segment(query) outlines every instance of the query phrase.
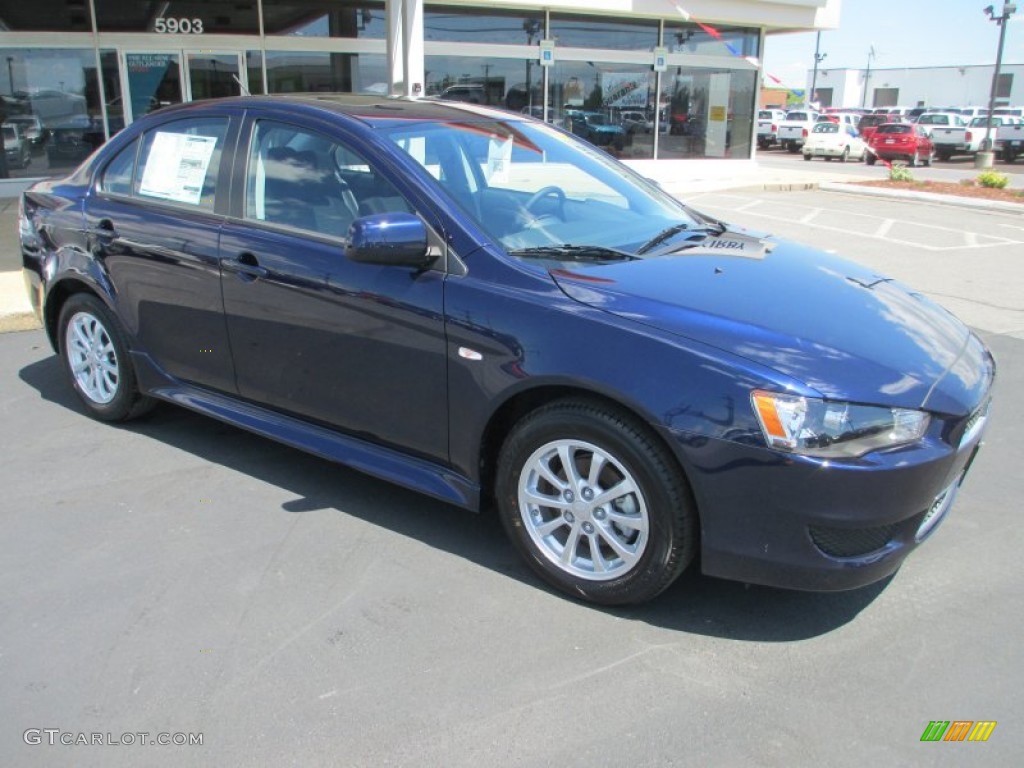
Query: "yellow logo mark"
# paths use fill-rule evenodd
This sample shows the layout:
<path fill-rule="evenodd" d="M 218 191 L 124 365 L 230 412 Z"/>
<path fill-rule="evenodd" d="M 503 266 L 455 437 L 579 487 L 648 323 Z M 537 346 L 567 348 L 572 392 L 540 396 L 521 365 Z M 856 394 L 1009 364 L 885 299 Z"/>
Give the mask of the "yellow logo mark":
<path fill-rule="evenodd" d="M 975 725 L 968 738 L 969 741 L 987 741 L 997 724 L 997 721 L 978 721 Z"/>

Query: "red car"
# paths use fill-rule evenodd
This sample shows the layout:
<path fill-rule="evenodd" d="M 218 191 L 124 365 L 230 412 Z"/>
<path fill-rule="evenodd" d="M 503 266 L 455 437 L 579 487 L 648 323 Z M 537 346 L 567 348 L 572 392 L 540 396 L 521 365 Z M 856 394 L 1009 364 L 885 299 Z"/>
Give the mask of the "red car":
<path fill-rule="evenodd" d="M 858 130 L 862 139 L 866 142 L 869 142 L 870 138 L 874 133 L 878 126 L 885 123 L 890 122 L 886 115 L 868 114 L 862 117 L 858 125 Z"/>
<path fill-rule="evenodd" d="M 871 151 L 866 158 L 867 165 L 873 165 L 878 158 L 885 161 L 900 160 L 904 161 L 913 168 L 920 162 L 924 165 L 930 166 L 935 155 L 934 146 L 924 126 L 908 123 L 885 123 L 877 127 L 867 143 Z"/>

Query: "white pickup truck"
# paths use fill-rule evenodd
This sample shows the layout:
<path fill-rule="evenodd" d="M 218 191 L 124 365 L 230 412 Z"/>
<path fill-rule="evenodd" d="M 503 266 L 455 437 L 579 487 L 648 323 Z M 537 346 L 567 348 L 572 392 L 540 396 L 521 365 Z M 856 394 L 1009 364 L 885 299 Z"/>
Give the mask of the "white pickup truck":
<path fill-rule="evenodd" d="M 981 149 L 981 144 L 985 138 L 987 124 L 990 118 L 986 117 L 974 117 L 967 126 L 936 126 L 930 130 L 936 154 L 939 160 L 945 161 L 957 154 L 975 154 Z M 999 131 L 1005 126 L 1016 126 L 1018 122 L 1017 118 L 1000 116 L 991 117 L 992 125 L 991 137 L 994 144 L 999 141 Z"/>
<path fill-rule="evenodd" d="M 799 152 L 818 119 L 819 113 L 812 110 L 792 110 L 786 114 L 786 119 L 779 125 L 778 140 L 782 147 L 791 153 Z"/>
<path fill-rule="evenodd" d="M 778 133 L 780 124 L 785 120 L 786 112 L 780 109 L 766 109 L 758 111 L 757 143 L 759 148 L 763 150 L 767 149 L 778 142 Z"/>
<path fill-rule="evenodd" d="M 1002 161 L 1009 163 L 1014 163 L 1017 157 L 1024 155 L 1024 122 L 1012 125 L 1003 125 L 999 127 L 993 146 L 997 154 Z"/>

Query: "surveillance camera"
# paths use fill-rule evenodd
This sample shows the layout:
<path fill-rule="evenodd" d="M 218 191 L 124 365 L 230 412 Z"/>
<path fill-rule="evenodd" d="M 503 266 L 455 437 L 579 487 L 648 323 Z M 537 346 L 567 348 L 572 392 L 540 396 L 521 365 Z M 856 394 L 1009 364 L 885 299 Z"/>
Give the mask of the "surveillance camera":
<path fill-rule="evenodd" d="M 983 12 L 990 16 L 990 17 L 994 15 L 994 8 L 991 4 L 983 9 Z"/>

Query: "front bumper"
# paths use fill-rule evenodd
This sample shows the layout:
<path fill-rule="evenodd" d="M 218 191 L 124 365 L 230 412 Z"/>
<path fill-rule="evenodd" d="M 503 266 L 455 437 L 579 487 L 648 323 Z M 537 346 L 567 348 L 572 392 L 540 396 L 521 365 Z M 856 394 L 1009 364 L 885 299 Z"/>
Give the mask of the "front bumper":
<path fill-rule="evenodd" d="M 863 587 L 893 574 L 913 549 L 930 536 L 946 516 L 979 448 L 983 419 L 966 440 L 954 447 L 936 433 L 917 445 L 871 454 L 856 460 L 831 462 L 789 455 L 754 446 L 703 438 L 696 441 L 674 434 L 690 464 L 690 479 L 700 512 L 702 535 L 702 571 L 708 575 L 777 587 L 815 591 L 835 591 Z"/>

